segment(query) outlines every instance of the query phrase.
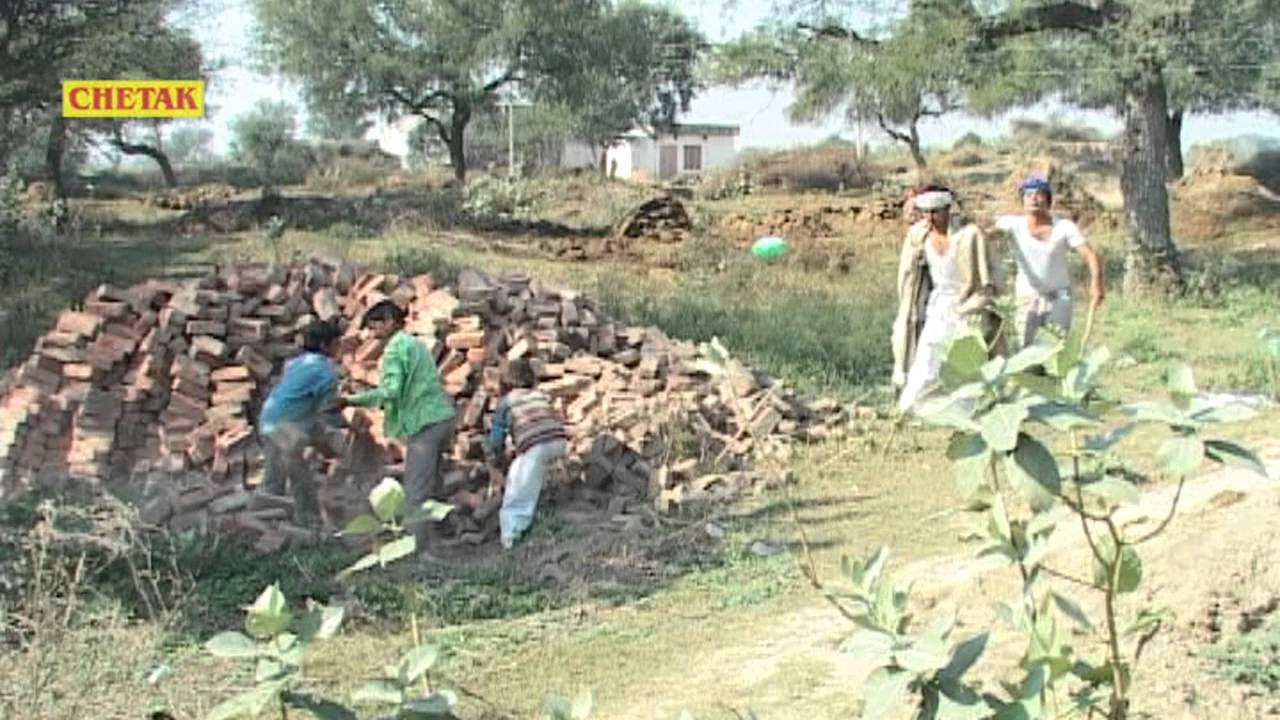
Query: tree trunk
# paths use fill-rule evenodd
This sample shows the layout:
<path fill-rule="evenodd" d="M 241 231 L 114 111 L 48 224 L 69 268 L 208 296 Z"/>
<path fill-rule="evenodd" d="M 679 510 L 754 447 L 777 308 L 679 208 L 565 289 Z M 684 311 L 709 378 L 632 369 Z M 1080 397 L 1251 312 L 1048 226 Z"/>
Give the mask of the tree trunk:
<path fill-rule="evenodd" d="M 45 157 L 45 164 L 46 174 L 51 185 L 53 198 L 63 198 L 65 189 L 63 179 L 63 162 L 66 145 L 66 124 L 65 119 L 60 112 L 53 115 L 47 139 Z"/>
<path fill-rule="evenodd" d="M 917 172 L 923 176 L 927 170 L 927 162 L 922 151 L 917 121 L 912 121 L 909 128 L 909 137 L 907 141 Z"/>
<path fill-rule="evenodd" d="M 461 183 L 465 182 L 467 167 L 465 152 L 464 137 L 465 129 L 471 118 L 471 110 L 469 105 L 461 104 L 456 104 L 450 118 L 450 130 L 446 140 L 448 147 L 455 178 Z"/>
<path fill-rule="evenodd" d="M 172 188 L 177 186 L 177 179 L 167 154 L 159 148 L 143 144 L 136 144 L 125 141 L 122 135 L 118 133 L 111 143 L 125 155 L 142 155 L 153 159 L 158 165 L 163 175 L 166 186 Z"/>
<path fill-rule="evenodd" d="M 1182 178 L 1185 171 L 1181 134 L 1184 117 L 1184 110 L 1178 108 L 1167 116 L 1166 130 L 1167 138 L 1166 164 L 1169 180 L 1176 180 Z"/>
<path fill-rule="evenodd" d="M 1144 62 L 1136 78 L 1126 84 L 1123 112 L 1124 126 L 1122 157 L 1121 187 L 1130 239 L 1125 265 L 1124 288 L 1126 293 L 1166 293 L 1179 289 L 1182 281 L 1180 263 L 1170 228 L 1169 196 L 1166 181 L 1167 167 L 1167 90 L 1160 67 L 1153 62 Z"/>

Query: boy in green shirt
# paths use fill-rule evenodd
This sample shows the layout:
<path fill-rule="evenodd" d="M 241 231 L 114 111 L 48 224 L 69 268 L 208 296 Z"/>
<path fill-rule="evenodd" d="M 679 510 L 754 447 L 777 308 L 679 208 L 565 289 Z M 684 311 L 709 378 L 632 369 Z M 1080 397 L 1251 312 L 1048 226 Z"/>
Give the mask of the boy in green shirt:
<path fill-rule="evenodd" d="M 402 441 L 405 445 L 404 489 L 408 508 L 420 507 L 426 499 L 438 499 L 442 489 L 441 462 L 455 431 L 454 400 L 444 391 L 433 356 L 424 343 L 403 330 L 405 312 L 391 300 L 382 300 L 365 312 L 361 326 L 371 329 L 376 337 L 389 340 L 380 362 L 380 385 L 374 389 L 342 397 L 342 404 L 360 407 L 380 407 L 384 412 L 384 431 L 387 437 Z M 430 532 L 426 523 L 419 523 L 414 529 L 418 553 L 423 557 Z"/>

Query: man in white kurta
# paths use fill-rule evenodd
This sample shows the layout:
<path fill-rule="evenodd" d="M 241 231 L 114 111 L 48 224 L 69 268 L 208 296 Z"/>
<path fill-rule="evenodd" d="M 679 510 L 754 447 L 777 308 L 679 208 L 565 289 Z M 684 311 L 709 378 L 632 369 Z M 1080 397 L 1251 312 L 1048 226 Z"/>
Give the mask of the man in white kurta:
<path fill-rule="evenodd" d="M 1090 297 L 1091 311 L 1101 304 L 1105 296 L 1102 279 L 1102 263 L 1099 254 L 1087 241 L 1077 224 L 1069 219 L 1051 215 L 1052 191 L 1049 181 L 1040 177 L 1030 177 L 1021 184 L 1020 191 L 1024 209 L 1024 214 L 1002 216 L 996 220 L 996 229 L 1009 234 L 1017 271 L 1015 286 L 1020 334 L 1024 346 L 1032 343 L 1041 327 L 1051 323 L 1065 332 L 1071 329 L 1073 310 L 1072 290 L 1068 264 L 1068 250 L 1075 250 L 1084 260 L 1090 272 Z"/>

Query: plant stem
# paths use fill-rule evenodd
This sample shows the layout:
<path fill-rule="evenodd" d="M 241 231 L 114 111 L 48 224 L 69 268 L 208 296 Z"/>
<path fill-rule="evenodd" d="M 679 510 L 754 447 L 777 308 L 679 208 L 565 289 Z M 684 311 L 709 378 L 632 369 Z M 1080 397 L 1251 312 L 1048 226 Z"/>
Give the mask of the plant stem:
<path fill-rule="evenodd" d="M 1179 501 L 1185 485 L 1186 475 L 1180 477 L 1178 486 L 1167 515 L 1158 527 L 1149 533 L 1131 544 L 1138 545 L 1144 543 L 1154 538 L 1165 530 L 1172 520 L 1178 507 Z"/>
<path fill-rule="evenodd" d="M 1113 521 L 1108 518 L 1107 525 L 1115 550 L 1115 555 L 1109 566 L 1103 563 L 1108 571 L 1108 586 L 1106 590 L 1104 607 L 1107 626 L 1109 650 L 1111 656 L 1113 688 L 1109 720 L 1126 720 L 1128 705 L 1118 633 L 1116 622 L 1115 602 L 1122 563 L 1122 551 L 1124 547 L 1121 537 Z"/>
<path fill-rule="evenodd" d="M 1047 574 L 1058 579 L 1070 582 L 1086 588 L 1099 591 L 1104 590 L 1093 583 L 1054 569 L 1042 564 L 1039 568 Z"/>

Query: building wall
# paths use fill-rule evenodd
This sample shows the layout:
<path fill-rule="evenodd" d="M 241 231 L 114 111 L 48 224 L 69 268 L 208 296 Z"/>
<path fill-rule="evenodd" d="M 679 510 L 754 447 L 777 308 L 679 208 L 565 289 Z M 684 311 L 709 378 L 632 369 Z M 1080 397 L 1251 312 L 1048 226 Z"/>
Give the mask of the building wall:
<path fill-rule="evenodd" d="M 593 150 L 587 143 L 576 140 L 569 140 L 564 143 L 561 154 L 560 166 L 567 169 L 588 168 L 594 168 L 596 160 Z"/>
<path fill-rule="evenodd" d="M 388 123 L 383 117 L 378 117 L 373 126 L 366 133 L 363 139 L 375 141 L 379 148 L 385 152 L 396 157 L 403 168 L 408 166 L 409 148 L 408 140 L 411 133 L 417 126 L 424 121 L 420 116 L 409 115 L 398 118 L 395 122 Z"/>
<path fill-rule="evenodd" d="M 628 137 L 608 149 L 606 156 L 606 163 L 616 163 L 616 177 L 620 179 L 651 180 L 658 178 L 660 147 L 667 145 L 677 146 L 676 159 L 677 175 L 689 172 L 706 172 L 731 163 L 736 155 L 735 138 L 731 136 L 717 136 L 685 135 L 677 137 L 665 133 L 656 140 L 648 137 Z M 692 171 L 686 167 L 684 148 L 688 145 L 695 145 L 701 148 L 701 169 Z"/>

